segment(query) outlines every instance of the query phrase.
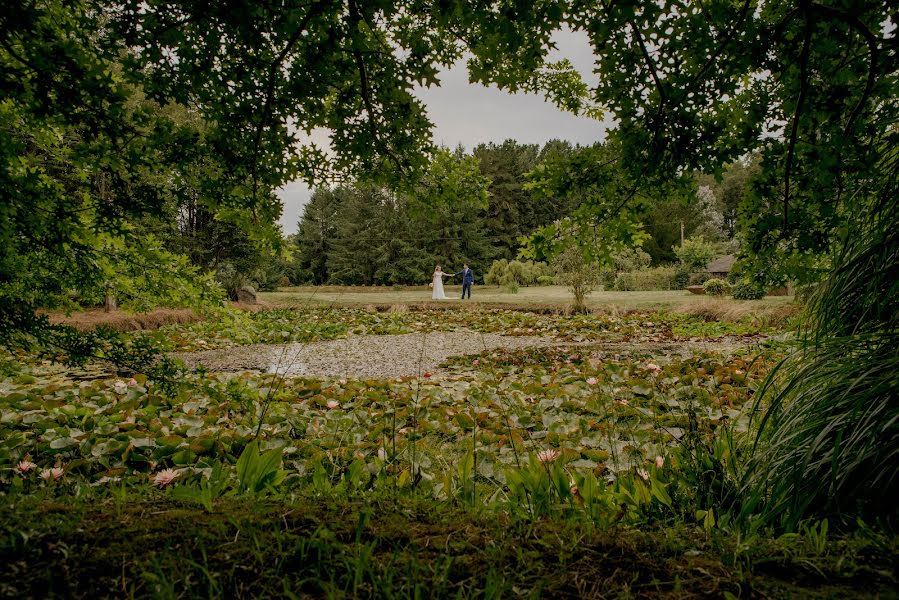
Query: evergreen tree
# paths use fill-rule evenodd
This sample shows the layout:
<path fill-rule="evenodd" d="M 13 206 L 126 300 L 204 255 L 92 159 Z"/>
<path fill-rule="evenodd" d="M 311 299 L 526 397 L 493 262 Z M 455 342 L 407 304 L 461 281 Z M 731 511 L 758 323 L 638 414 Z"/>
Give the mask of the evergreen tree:
<path fill-rule="evenodd" d="M 336 224 L 339 207 L 338 194 L 326 188 L 317 188 L 304 208 L 295 240 L 296 250 L 294 272 L 294 278 L 299 282 L 310 282 L 316 284 L 323 284 L 329 281 L 328 256 L 333 241 L 336 235 Z"/>

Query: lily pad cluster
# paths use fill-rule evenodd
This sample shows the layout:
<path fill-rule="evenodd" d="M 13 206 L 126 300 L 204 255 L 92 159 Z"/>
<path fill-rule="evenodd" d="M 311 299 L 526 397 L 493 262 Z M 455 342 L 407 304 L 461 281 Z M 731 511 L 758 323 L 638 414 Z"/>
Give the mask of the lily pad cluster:
<path fill-rule="evenodd" d="M 145 482 L 164 469 L 207 469 L 217 462 L 235 465 L 245 446 L 258 438 L 260 450 L 280 449 L 285 470 L 296 486 L 311 482 L 318 472 L 339 480 L 351 466 L 437 482 L 473 451 L 477 454 L 476 475 L 486 486 L 503 487 L 507 468 L 526 463 L 529 456 L 550 457 L 573 472 L 585 470 L 612 481 L 622 471 L 645 468 L 677 446 L 685 431 L 699 423 L 707 429 L 743 419 L 741 409 L 751 400 L 753 387 L 770 362 L 737 355 L 700 354 L 689 358 L 631 355 L 614 358 L 581 346 L 575 350 L 537 349 L 492 352 L 451 360 L 449 377 L 382 380 L 283 378 L 257 373 L 234 375 L 199 373 L 186 377 L 175 394 L 167 394 L 144 378 L 75 380 L 35 366 L 0 383 L 0 469 L 3 485 L 46 484 L 15 469 L 25 459 L 41 469 L 63 468 L 65 479 L 77 476 L 97 485 L 119 477 Z"/>
<path fill-rule="evenodd" d="M 149 334 L 159 345 L 169 351 L 198 351 L 261 343 L 310 342 L 337 339 L 352 335 L 377 335 L 466 330 L 515 336 L 544 336 L 566 341 L 630 340 L 647 341 L 663 341 L 694 337 L 755 336 L 772 331 L 760 328 L 749 321 L 731 322 L 707 321 L 695 315 L 660 313 L 629 313 L 622 315 L 599 314 L 583 315 L 544 314 L 512 310 L 420 310 L 401 312 L 387 312 L 358 308 L 306 307 L 298 309 L 281 309 L 251 313 L 239 311 L 224 311 L 216 318 L 192 323 L 167 326 Z"/>

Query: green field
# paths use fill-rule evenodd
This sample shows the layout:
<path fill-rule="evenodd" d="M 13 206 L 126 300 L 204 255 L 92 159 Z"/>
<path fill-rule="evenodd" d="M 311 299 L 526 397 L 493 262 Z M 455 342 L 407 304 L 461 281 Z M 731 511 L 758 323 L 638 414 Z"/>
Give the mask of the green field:
<path fill-rule="evenodd" d="M 431 291 L 427 286 L 413 287 L 398 286 L 394 287 L 331 286 L 283 288 L 275 292 L 264 292 L 259 294 L 260 299 L 276 306 L 301 306 L 314 303 L 341 305 L 368 304 L 391 304 L 436 303 L 451 306 L 458 304 L 500 304 L 526 307 L 545 305 L 565 306 L 571 302 L 570 292 L 563 286 L 521 287 L 517 293 L 510 293 L 498 286 L 474 286 L 471 300 L 460 301 L 461 286 L 447 285 L 444 290 L 451 300 L 431 301 Z M 644 309 L 669 308 L 698 303 L 707 302 L 710 298 L 681 290 L 640 292 L 596 291 L 587 297 L 587 306 L 593 308 Z M 792 296 L 770 296 L 751 305 L 781 306 L 792 301 Z"/>

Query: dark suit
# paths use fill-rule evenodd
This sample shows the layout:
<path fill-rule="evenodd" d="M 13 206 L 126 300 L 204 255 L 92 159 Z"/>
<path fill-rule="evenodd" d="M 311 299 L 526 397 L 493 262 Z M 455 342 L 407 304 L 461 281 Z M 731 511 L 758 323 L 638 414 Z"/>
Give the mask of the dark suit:
<path fill-rule="evenodd" d="M 470 268 L 462 271 L 462 299 L 465 299 L 466 293 L 467 292 L 469 300 L 471 297 L 471 287 L 474 281 L 474 276 L 473 272 Z"/>

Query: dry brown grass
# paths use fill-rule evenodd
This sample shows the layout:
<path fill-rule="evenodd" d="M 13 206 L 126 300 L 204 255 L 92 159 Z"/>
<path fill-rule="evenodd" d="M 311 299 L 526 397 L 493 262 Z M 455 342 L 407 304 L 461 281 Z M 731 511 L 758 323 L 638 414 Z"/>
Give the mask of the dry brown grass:
<path fill-rule="evenodd" d="M 90 331 L 102 326 L 121 331 L 150 330 L 173 324 L 189 323 L 203 320 L 204 316 L 188 308 L 157 308 L 145 313 L 135 313 L 124 310 L 118 310 L 110 312 L 97 308 L 69 314 L 55 312 L 47 313 L 50 322 L 54 324 L 64 324 L 69 325 L 80 331 Z M 230 307 L 249 312 L 256 312 L 271 309 L 271 304 L 266 302 L 259 302 L 253 305 L 239 302 L 228 302 Z"/>
<path fill-rule="evenodd" d="M 739 301 L 726 298 L 708 298 L 684 304 L 674 308 L 674 312 L 698 316 L 708 321 L 716 321 L 737 322 L 749 318 L 762 326 L 776 326 L 785 324 L 787 320 L 801 312 L 801 306 L 795 303 L 773 304 L 766 304 L 755 301 Z"/>
<path fill-rule="evenodd" d="M 146 313 L 133 313 L 121 311 L 106 312 L 102 309 L 94 309 L 67 315 L 60 313 L 52 313 L 48 315 L 51 323 L 69 325 L 80 331 L 90 331 L 102 326 L 121 331 L 128 331 L 156 329 L 166 325 L 180 323 L 189 323 L 203 319 L 190 309 L 175 309 L 159 308 Z"/>

